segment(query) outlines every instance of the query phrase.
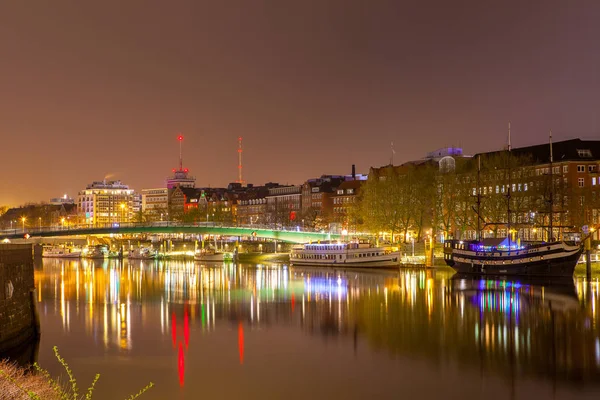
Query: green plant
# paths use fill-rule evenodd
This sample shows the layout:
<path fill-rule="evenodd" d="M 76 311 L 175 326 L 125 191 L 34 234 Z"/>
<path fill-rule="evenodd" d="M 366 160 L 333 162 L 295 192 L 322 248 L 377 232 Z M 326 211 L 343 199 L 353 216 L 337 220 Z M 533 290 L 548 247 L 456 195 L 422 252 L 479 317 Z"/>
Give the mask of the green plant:
<path fill-rule="evenodd" d="M 62 385 L 56 380 L 51 377 L 48 371 L 42 368 L 36 362 L 33 367 L 39 372 L 38 376 L 27 374 L 25 370 L 17 367 L 13 364 L 4 363 L 0 365 L 0 376 L 12 386 L 4 390 L 0 384 L 0 392 L 6 394 L 8 390 L 15 395 L 10 398 L 20 398 L 32 400 L 53 399 L 67 400 L 71 399 L 76 400 L 82 399 L 91 400 L 94 392 L 95 386 L 100 377 L 100 374 L 96 374 L 84 397 L 80 397 L 77 382 L 72 371 L 63 357 L 61 357 L 56 346 L 53 348 L 56 358 L 65 370 L 69 378 L 68 384 Z M 135 400 L 155 385 L 151 382 L 136 393 L 130 396 L 125 400 Z"/>

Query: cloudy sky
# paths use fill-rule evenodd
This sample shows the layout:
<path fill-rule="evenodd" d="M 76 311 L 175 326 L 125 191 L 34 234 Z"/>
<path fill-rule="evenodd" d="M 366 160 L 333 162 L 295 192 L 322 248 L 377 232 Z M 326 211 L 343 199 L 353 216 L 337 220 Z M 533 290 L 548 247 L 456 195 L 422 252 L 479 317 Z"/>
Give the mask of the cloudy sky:
<path fill-rule="evenodd" d="M 506 141 L 507 121 L 512 123 L 513 147 L 546 141 L 549 128 L 557 140 L 572 138 L 600 139 L 600 1 L 558 0 L 484 2 L 475 0 L 433 1 L 338 0 L 269 1 L 249 0 L 199 1 L 104 0 L 94 1 L 0 1 L 0 205 L 44 200 L 67 193 L 73 196 L 89 182 L 110 176 L 138 189 L 161 186 L 178 161 L 177 134 L 184 134 L 184 164 L 197 179 L 198 186 L 222 186 L 237 179 L 237 137 L 244 139 L 244 180 L 258 185 L 265 182 L 298 183 L 318 175 L 350 173 L 351 164 L 356 164 L 358 173 L 390 162 L 390 142 L 395 144 L 395 163 L 422 157 L 427 152 L 445 146 L 462 146 L 466 153 L 500 149 Z"/>

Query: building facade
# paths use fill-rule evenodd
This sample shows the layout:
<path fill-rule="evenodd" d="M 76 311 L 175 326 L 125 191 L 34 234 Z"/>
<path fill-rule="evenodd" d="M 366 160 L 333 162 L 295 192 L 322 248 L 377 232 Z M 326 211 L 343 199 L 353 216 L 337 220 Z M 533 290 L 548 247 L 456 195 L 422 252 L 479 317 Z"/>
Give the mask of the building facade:
<path fill-rule="evenodd" d="M 104 180 L 91 183 L 83 190 L 78 193 L 77 206 L 80 223 L 91 226 L 96 226 L 111 225 L 128 222 L 132 221 L 134 201 L 134 191 L 120 181 L 108 181 Z"/>

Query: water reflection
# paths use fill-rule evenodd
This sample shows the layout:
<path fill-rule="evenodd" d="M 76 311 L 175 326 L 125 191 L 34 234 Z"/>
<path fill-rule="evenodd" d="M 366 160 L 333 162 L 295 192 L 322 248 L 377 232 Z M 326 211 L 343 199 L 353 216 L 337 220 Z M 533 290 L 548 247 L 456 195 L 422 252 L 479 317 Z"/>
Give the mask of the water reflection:
<path fill-rule="evenodd" d="M 579 388 L 595 384 L 600 378 L 600 336 L 597 311 L 599 281 L 588 282 L 583 279 L 565 282 L 487 280 L 455 276 L 450 271 L 413 270 L 365 272 L 263 265 L 205 264 L 186 262 L 95 260 L 50 260 L 37 268 L 36 279 L 43 336 L 76 333 L 93 339 L 94 344 L 106 352 L 132 356 L 162 349 L 160 342 L 147 339 L 155 336 L 167 338 L 170 355 L 177 356 L 171 370 L 177 371 L 179 387 L 194 386 L 190 366 L 208 355 L 195 353 L 194 346 L 201 346 L 201 335 L 222 335 L 231 330 L 237 333 L 231 344 L 218 344 L 236 349 L 236 364 L 244 368 L 252 358 L 257 359 L 251 368 L 277 368 L 269 364 L 269 348 L 258 343 L 255 335 L 265 335 L 269 328 L 287 327 L 306 335 L 348 340 L 346 351 L 352 353 L 360 369 L 361 353 L 375 354 L 382 350 L 397 360 L 392 366 L 380 362 L 381 373 L 390 375 L 390 368 L 399 368 L 410 359 L 423 360 L 436 366 L 472 372 L 475 380 L 487 375 L 505 379 L 506 394 L 515 395 L 515 382 L 536 378 L 556 389 L 557 385 L 577 383 Z M 170 387 L 169 374 L 150 378 L 161 387 Z M 54 317 L 59 318 L 61 333 L 46 327 Z M 361 391 L 348 381 L 343 391 L 357 395 Z M 308 376 L 322 373 L 317 365 L 313 371 L 297 371 Z M 317 354 L 323 349 L 313 343 L 313 352 Z M 393 394 L 394 386 L 390 384 L 389 391 L 384 393 Z M 460 389 L 460 382 L 449 383 Z M 191 390 L 185 395 L 195 398 Z M 220 347 L 221 354 L 229 352 Z"/>

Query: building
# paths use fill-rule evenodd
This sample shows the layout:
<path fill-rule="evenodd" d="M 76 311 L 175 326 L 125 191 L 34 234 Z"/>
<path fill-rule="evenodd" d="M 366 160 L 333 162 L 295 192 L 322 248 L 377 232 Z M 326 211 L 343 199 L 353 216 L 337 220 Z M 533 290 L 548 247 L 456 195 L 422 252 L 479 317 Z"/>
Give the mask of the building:
<path fill-rule="evenodd" d="M 142 212 L 146 221 L 159 221 L 168 220 L 168 216 L 169 202 L 168 203 L 169 191 L 167 188 L 154 188 L 152 189 L 143 189 L 142 192 L 141 206 Z"/>
<path fill-rule="evenodd" d="M 333 222 L 336 226 L 336 229 L 332 230 L 338 232 L 354 230 L 356 226 L 356 221 L 353 221 L 352 208 L 356 206 L 361 187 L 366 182 L 363 180 L 352 180 L 343 182 L 337 187 L 335 195 L 333 195 Z"/>
<path fill-rule="evenodd" d="M 67 196 L 67 194 L 65 194 L 61 197 L 55 198 L 51 198 L 50 200 L 50 204 L 53 205 L 71 204 L 75 204 L 75 200 L 74 199 Z"/>
<path fill-rule="evenodd" d="M 268 193 L 266 197 L 266 223 L 278 227 L 300 226 L 301 222 L 300 216 L 302 209 L 302 186 L 298 185 L 296 186 L 278 186 L 268 188 Z"/>
<path fill-rule="evenodd" d="M 324 175 L 319 178 L 311 179 L 307 180 L 302 186 L 301 209 L 302 207 L 301 225 L 305 228 L 317 229 L 318 230 L 329 229 L 329 223 L 331 222 L 333 211 L 333 201 L 332 199 L 336 192 L 337 187 L 346 180 L 346 176 L 336 175 Z"/>
<path fill-rule="evenodd" d="M 600 224 L 600 185 L 598 171 L 600 167 L 600 141 L 588 141 L 574 139 L 553 143 L 552 148 L 552 164 L 550 158 L 551 151 L 549 143 L 512 149 L 478 154 L 453 173 L 443 174 L 438 178 L 438 204 L 443 203 L 439 208 L 438 229 L 447 237 L 473 239 L 480 235 L 484 237 L 504 237 L 510 233 L 515 240 L 544 241 L 552 239 L 579 240 L 588 228 Z M 475 216 L 477 208 L 480 216 Z"/>
<path fill-rule="evenodd" d="M 131 221 L 133 216 L 134 196 L 134 191 L 120 181 L 96 181 L 88 185 L 85 190 L 80 191 L 78 195 L 77 207 L 80 223 L 92 226 L 112 225 Z"/>

